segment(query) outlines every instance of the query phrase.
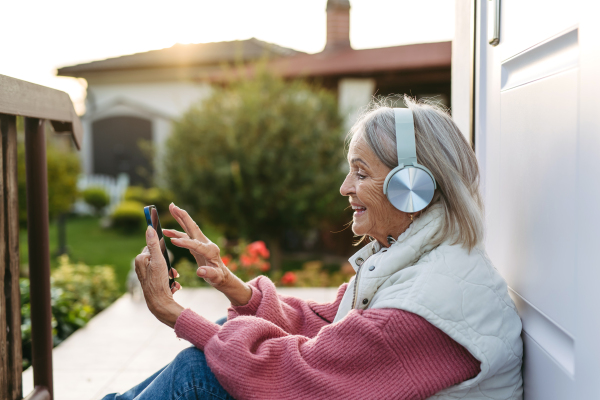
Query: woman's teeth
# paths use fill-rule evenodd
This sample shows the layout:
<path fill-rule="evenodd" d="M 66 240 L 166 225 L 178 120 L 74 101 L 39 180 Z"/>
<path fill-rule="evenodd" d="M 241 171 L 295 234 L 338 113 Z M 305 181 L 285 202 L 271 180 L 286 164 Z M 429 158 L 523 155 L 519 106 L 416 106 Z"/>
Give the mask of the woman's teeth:
<path fill-rule="evenodd" d="M 359 216 L 363 214 L 366 210 L 366 208 L 364 207 L 353 206 L 352 208 L 355 210 L 354 214 L 355 216 Z"/>

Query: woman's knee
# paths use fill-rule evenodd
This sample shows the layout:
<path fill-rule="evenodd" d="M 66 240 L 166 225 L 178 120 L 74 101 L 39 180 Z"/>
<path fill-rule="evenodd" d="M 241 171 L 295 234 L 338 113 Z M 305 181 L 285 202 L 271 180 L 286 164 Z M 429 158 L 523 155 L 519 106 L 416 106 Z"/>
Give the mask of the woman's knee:
<path fill-rule="evenodd" d="M 170 365 L 171 370 L 169 371 L 172 375 L 173 392 L 177 398 L 184 399 L 233 399 L 222 387 L 208 366 L 204 352 L 192 346 L 183 350 L 178 354 Z"/>
<path fill-rule="evenodd" d="M 203 352 L 195 347 L 191 346 L 179 352 L 175 358 L 172 363 L 178 366 L 188 366 L 192 365 L 198 367 L 206 364 L 206 358 Z"/>

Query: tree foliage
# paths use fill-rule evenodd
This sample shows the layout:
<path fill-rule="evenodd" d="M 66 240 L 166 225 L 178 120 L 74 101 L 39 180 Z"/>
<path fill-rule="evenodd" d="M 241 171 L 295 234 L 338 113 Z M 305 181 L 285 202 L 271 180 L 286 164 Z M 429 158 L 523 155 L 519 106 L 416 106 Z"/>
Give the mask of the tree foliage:
<path fill-rule="evenodd" d="M 167 180 L 178 201 L 202 221 L 209 221 L 223 230 L 229 238 L 243 237 L 249 240 L 266 239 L 277 240 L 287 228 L 301 231 L 319 226 L 324 220 L 338 220 L 347 202 L 338 193 L 343 178 L 342 165 L 344 158 L 341 120 L 334 95 L 324 89 L 299 81 L 286 81 L 262 71 L 253 79 L 238 80 L 225 87 L 215 88 L 211 96 L 193 107 L 175 124 L 173 133 L 167 143 L 165 166 Z"/>

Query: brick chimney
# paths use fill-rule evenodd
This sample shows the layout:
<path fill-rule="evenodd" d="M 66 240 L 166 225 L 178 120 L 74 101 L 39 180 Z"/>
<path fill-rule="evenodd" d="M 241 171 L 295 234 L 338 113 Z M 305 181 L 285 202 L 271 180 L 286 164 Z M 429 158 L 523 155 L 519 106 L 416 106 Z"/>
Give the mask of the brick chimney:
<path fill-rule="evenodd" d="M 328 0 L 326 9 L 327 15 L 327 39 L 324 51 L 334 51 L 347 49 L 351 48 L 349 39 L 350 17 L 350 5 L 349 0 Z"/>

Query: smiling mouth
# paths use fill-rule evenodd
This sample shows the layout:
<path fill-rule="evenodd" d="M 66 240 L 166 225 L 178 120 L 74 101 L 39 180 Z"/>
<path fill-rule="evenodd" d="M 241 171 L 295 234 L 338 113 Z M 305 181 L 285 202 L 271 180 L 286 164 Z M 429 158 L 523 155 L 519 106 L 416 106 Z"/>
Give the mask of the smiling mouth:
<path fill-rule="evenodd" d="M 356 206 L 352 206 L 352 208 L 354 211 L 354 216 L 360 216 L 364 214 L 367 210 L 366 207 Z"/>

